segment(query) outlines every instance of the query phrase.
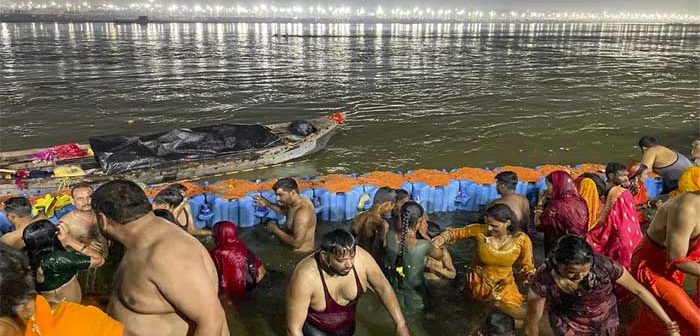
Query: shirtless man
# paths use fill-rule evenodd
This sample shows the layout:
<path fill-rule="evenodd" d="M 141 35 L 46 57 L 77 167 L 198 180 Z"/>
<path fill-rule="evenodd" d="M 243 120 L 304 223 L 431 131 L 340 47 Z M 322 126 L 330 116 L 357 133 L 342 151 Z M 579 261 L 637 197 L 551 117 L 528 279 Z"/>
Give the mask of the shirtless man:
<path fill-rule="evenodd" d="M 105 256 L 107 251 L 106 240 L 100 233 L 98 228 L 95 214 L 92 210 L 91 205 L 91 200 L 93 192 L 92 188 L 89 184 L 81 183 L 74 186 L 71 190 L 71 194 L 75 208 L 74 210 L 65 215 L 60 219 L 59 223 L 66 232 L 68 234 L 79 242 L 86 245 Z"/>
<path fill-rule="evenodd" d="M 229 336 L 224 312 L 218 297 L 218 281 L 215 267 L 208 253 L 198 240 L 165 220 L 154 215 L 148 198 L 137 184 L 123 179 L 106 183 L 96 190 L 92 198 L 92 207 L 96 214 L 99 228 L 107 236 L 125 245 L 125 253 L 116 274 L 115 288 L 108 309 L 109 314 L 124 323 L 126 330 L 137 336 L 183 336 L 188 335 Z"/>
<path fill-rule="evenodd" d="M 663 189 L 662 194 L 666 194 L 674 190 L 678 187 L 678 180 L 682 172 L 687 168 L 692 166 L 693 164 L 687 157 L 673 150 L 659 144 L 655 138 L 649 136 L 645 136 L 640 139 L 638 144 L 643 153 L 640 163 L 640 167 L 635 173 L 630 176 L 630 180 L 640 175 L 646 170 L 651 169 L 663 178 Z"/>
<path fill-rule="evenodd" d="M 682 335 L 696 335 L 700 328 L 700 308 L 697 301 L 690 298 L 683 288 L 685 274 L 700 277 L 700 167 L 694 167 L 683 173 L 681 179 L 694 177 L 694 190 L 683 190 L 684 194 L 670 199 L 660 207 L 644 238 L 635 251 L 632 260 L 632 273 L 656 298 L 672 319 L 680 325 Z M 630 335 L 659 335 L 665 326 L 647 309 L 642 309 L 635 320 Z"/>
<path fill-rule="evenodd" d="M 378 189 L 374 196 L 373 202 L 370 209 L 357 215 L 354 220 L 352 226 L 351 231 L 355 236 L 359 245 L 366 250 L 377 260 L 382 260 L 382 253 L 384 249 L 384 239 L 389 229 L 389 224 L 382 215 L 391 212 L 395 206 L 396 193 L 393 188 L 383 187 Z"/>
<path fill-rule="evenodd" d="M 377 292 L 396 325 L 397 336 L 408 336 L 409 332 L 393 289 L 370 254 L 361 248 L 357 248 L 354 237 L 346 230 L 338 229 L 322 235 L 319 249 L 299 262 L 294 270 L 287 289 L 287 335 L 292 336 L 337 336 L 354 335 L 356 305 L 361 295 L 365 293 L 368 287 Z"/>
<path fill-rule="evenodd" d="M 0 237 L 0 241 L 16 249 L 20 250 L 25 247 L 22 237 L 24 229 L 36 219 L 32 215 L 32 206 L 26 197 L 13 197 L 8 199 L 4 203 L 4 211 L 9 222 L 14 226 L 14 230 Z"/>
<path fill-rule="evenodd" d="M 527 198 L 515 192 L 518 180 L 516 173 L 509 171 L 504 171 L 499 173 L 495 176 L 496 182 L 496 188 L 501 197 L 491 202 L 491 204 L 504 204 L 509 206 L 514 211 L 516 218 L 520 223 L 521 228 L 525 228 L 529 227 L 531 215 L 529 202 Z"/>
<path fill-rule="evenodd" d="M 255 196 L 254 201 L 257 206 L 265 207 L 271 209 L 276 212 L 286 215 L 286 227 L 280 228 L 276 223 L 268 222 L 266 228 L 277 237 L 285 243 L 293 247 L 295 252 L 302 253 L 307 253 L 313 251 L 315 242 L 316 220 L 316 216 L 315 209 L 312 202 L 299 194 L 298 186 L 295 180 L 291 178 L 282 178 L 273 185 L 273 190 L 277 197 L 277 204 L 273 204 L 268 200 L 261 196 Z"/>

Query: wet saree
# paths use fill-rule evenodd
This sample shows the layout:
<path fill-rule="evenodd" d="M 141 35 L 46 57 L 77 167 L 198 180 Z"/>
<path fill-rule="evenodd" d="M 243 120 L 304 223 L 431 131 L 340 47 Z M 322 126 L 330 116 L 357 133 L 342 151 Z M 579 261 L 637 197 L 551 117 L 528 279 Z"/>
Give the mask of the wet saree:
<path fill-rule="evenodd" d="M 622 187 L 616 186 L 609 191 L 604 207 L 592 228 L 590 228 L 586 236 L 588 242 L 591 246 L 595 254 L 606 256 L 620 263 L 628 270 L 631 268 L 631 261 L 632 255 L 639 242 L 642 238 L 642 234 L 633 197 L 630 191 Z"/>
<path fill-rule="evenodd" d="M 578 183 L 578 190 L 581 197 L 586 203 L 588 211 L 588 229 L 592 228 L 595 225 L 597 218 L 601 205 L 601 203 L 598 191 L 594 181 L 590 178 L 582 178 Z"/>
<path fill-rule="evenodd" d="M 535 272 L 532 249 L 532 243 L 529 237 L 523 232 L 513 234 L 511 242 L 500 249 L 493 248 L 488 242 L 486 225 L 478 224 L 472 224 L 459 229 L 448 228 L 449 235 L 448 244 L 463 239 L 473 239 L 476 243 L 474 256 L 470 268 L 466 274 L 465 289 L 465 294 L 477 300 L 494 302 L 507 313 L 512 316 L 520 309 L 524 302 L 523 296 L 519 291 L 513 271 L 513 266 L 517 261 L 519 265 L 518 278 L 523 281 L 529 279 Z"/>
<path fill-rule="evenodd" d="M 556 171 L 551 173 L 552 183 L 552 192 L 549 200 L 544 206 L 540 219 L 538 230 L 544 232 L 545 253 L 547 253 L 555 246 L 558 239 L 563 236 L 568 235 L 572 235 L 584 237 L 587 231 L 588 225 L 588 209 L 586 203 L 579 194 L 575 184 L 568 173 L 561 171 Z"/>
<path fill-rule="evenodd" d="M 220 292 L 227 295 L 232 301 L 241 298 L 245 293 L 254 289 L 257 285 L 258 274 L 262 263 L 260 259 L 256 257 L 238 237 L 236 224 L 228 221 L 223 221 L 215 224 L 212 230 L 216 244 L 210 253 L 218 272 Z"/>
<path fill-rule="evenodd" d="M 632 275 L 653 294 L 672 320 L 678 323 L 682 336 L 697 336 L 700 329 L 700 279 L 696 285 L 697 297 L 691 298 L 684 289 L 685 273 L 677 269 L 675 265 L 688 262 L 700 262 L 700 238 L 696 238 L 691 245 L 687 257 L 668 262 L 667 258 L 666 249 L 648 237 L 644 237 L 635 251 L 632 260 Z M 665 326 L 653 313 L 647 306 L 642 306 L 634 322 L 628 330 L 628 335 L 642 336 L 663 335 L 665 331 Z"/>
<path fill-rule="evenodd" d="M 121 336 L 124 332 L 124 328 L 122 324 L 113 319 L 96 307 L 90 306 L 85 306 L 66 301 L 60 303 L 52 309 L 47 301 L 44 297 L 40 295 L 36 297 L 36 309 L 34 317 L 27 324 L 25 332 L 25 336 Z"/>

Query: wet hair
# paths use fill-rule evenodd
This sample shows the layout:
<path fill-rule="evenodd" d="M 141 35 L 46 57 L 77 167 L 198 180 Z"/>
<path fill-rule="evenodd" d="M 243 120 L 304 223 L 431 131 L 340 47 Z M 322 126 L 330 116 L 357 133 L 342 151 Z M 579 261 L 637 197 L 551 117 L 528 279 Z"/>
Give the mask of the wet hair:
<path fill-rule="evenodd" d="M 498 173 L 495 177 L 496 182 L 501 184 L 505 186 L 507 189 L 511 190 L 515 190 L 516 186 L 517 186 L 518 178 L 516 173 L 511 171 L 505 171 Z"/>
<path fill-rule="evenodd" d="M 321 235 L 319 250 L 328 254 L 332 254 L 336 256 L 343 256 L 355 253 L 356 245 L 356 241 L 354 236 L 346 230 L 341 229 L 337 229 Z"/>
<path fill-rule="evenodd" d="M 32 205 L 26 197 L 13 197 L 8 199 L 4 202 L 5 206 L 5 211 L 8 215 L 13 214 L 19 217 L 32 217 Z"/>
<path fill-rule="evenodd" d="M 492 204 L 486 208 L 484 212 L 483 217 L 490 217 L 500 222 L 510 221 L 510 224 L 507 229 L 511 234 L 519 231 L 519 223 L 514 212 L 508 205 L 504 204 Z"/>
<path fill-rule="evenodd" d="M 387 187 L 380 187 L 376 192 L 373 199 L 373 204 L 381 204 L 385 202 L 395 202 L 396 200 L 396 192 L 394 189 Z"/>
<path fill-rule="evenodd" d="M 114 180 L 106 183 L 100 186 L 92 195 L 92 208 L 97 214 L 102 213 L 108 218 L 121 224 L 125 224 L 141 217 L 152 211 L 152 207 L 147 197 L 144 192 L 136 183 L 126 180 Z"/>
<path fill-rule="evenodd" d="M 405 199 L 410 199 L 410 193 L 404 189 L 396 189 L 395 192 L 396 192 L 396 196 L 395 201 L 397 202 L 401 201 Z"/>
<path fill-rule="evenodd" d="M 424 216 L 424 209 L 419 203 L 412 201 L 407 201 L 401 208 L 401 235 L 399 243 L 399 250 L 398 256 L 395 262 L 395 267 L 399 267 L 403 265 L 403 258 L 406 247 L 406 237 L 409 230 L 410 229 L 414 231 L 419 221 Z"/>
<path fill-rule="evenodd" d="M 179 222 L 176 218 L 171 211 L 164 209 L 154 209 L 153 212 L 155 216 L 162 218 L 172 223 L 177 225 L 179 227 L 186 230 Z"/>
<path fill-rule="evenodd" d="M 71 187 L 71 196 L 73 196 L 75 191 L 79 189 L 89 189 L 92 193 L 93 189 L 92 187 L 89 183 L 85 182 L 81 182 Z"/>
<path fill-rule="evenodd" d="M 552 177 L 553 171 L 551 174 L 550 172 L 547 176 L 546 174 L 545 180 L 550 183 L 553 183 Z"/>
<path fill-rule="evenodd" d="M 31 269 L 29 265 L 27 257 L 20 252 L 3 243 L 0 242 L 0 317 L 4 317 L 17 318 L 16 308 L 32 298 L 35 294 L 35 285 Z"/>
<path fill-rule="evenodd" d="M 272 186 L 273 191 L 278 191 L 276 190 L 281 189 L 288 192 L 293 191 L 299 192 L 299 190 L 297 182 L 292 178 L 283 178 L 276 181 L 276 183 Z"/>
<path fill-rule="evenodd" d="M 568 235 L 562 237 L 558 240 L 557 244 L 548 257 L 547 262 L 551 267 L 562 265 L 583 265 L 592 264 L 594 257 L 594 253 L 591 247 L 583 237 Z"/>
<path fill-rule="evenodd" d="M 33 269 L 37 269 L 39 266 L 39 257 L 43 252 L 64 251 L 65 249 L 58 238 L 56 226 L 49 220 L 39 220 L 30 224 L 24 229 L 22 237 L 26 247 L 26 251 L 31 265 Z"/>
<path fill-rule="evenodd" d="M 165 189 L 173 189 L 177 191 L 183 195 L 183 197 L 185 196 L 188 190 L 189 189 L 185 186 L 179 183 L 173 183 L 175 184 L 171 184 Z"/>
<path fill-rule="evenodd" d="M 515 331 L 515 319 L 511 316 L 501 311 L 495 311 L 487 315 L 485 327 L 482 334 L 485 336 L 510 336 L 514 335 Z"/>
<path fill-rule="evenodd" d="M 179 189 L 169 187 L 164 189 L 157 193 L 153 200 L 153 203 L 161 204 L 165 204 L 173 208 L 179 206 L 184 201 L 184 197 Z"/>
<path fill-rule="evenodd" d="M 627 167 L 623 164 L 618 162 L 610 162 L 606 164 L 605 170 L 605 174 L 606 178 L 607 178 L 609 174 L 615 174 L 619 171 L 627 171 Z"/>
<path fill-rule="evenodd" d="M 605 182 L 599 174 L 588 172 L 580 175 L 579 178 L 587 178 L 591 179 L 594 183 L 596 187 L 598 195 L 602 197 L 606 195 L 606 189 Z"/>
<path fill-rule="evenodd" d="M 642 148 L 649 148 L 659 144 L 658 140 L 656 138 L 649 136 L 642 136 L 638 142 L 639 147 Z"/>

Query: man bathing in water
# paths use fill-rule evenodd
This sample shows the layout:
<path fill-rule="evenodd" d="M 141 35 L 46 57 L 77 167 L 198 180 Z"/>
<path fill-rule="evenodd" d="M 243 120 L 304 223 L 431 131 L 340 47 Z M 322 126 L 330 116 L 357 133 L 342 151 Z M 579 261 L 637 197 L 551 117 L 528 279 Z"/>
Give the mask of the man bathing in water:
<path fill-rule="evenodd" d="M 316 216 L 315 209 L 312 202 L 308 199 L 300 195 L 298 186 L 295 180 L 291 178 L 284 178 L 277 181 L 273 186 L 273 190 L 277 197 L 277 204 L 273 204 L 268 200 L 261 196 L 254 196 L 255 205 L 268 208 L 278 213 L 285 214 L 287 219 L 285 227 L 281 228 L 275 223 L 271 221 L 266 224 L 266 228 L 282 241 L 294 248 L 294 252 L 303 253 L 307 253 L 313 251 L 315 239 L 316 223 Z"/>
<path fill-rule="evenodd" d="M 382 215 L 389 213 L 393 210 L 395 204 L 396 194 L 395 190 L 387 187 L 383 187 L 378 189 L 374 196 L 372 205 L 370 209 L 357 215 L 354 220 L 352 225 L 351 232 L 355 235 L 358 245 L 368 251 L 377 261 L 382 260 L 382 256 L 384 249 L 384 243 L 386 234 L 389 229 L 389 223 Z"/>
<path fill-rule="evenodd" d="M 368 287 L 376 291 L 396 324 L 397 335 L 402 336 L 410 335 L 393 289 L 370 254 L 362 248 L 357 248 L 354 237 L 346 230 L 338 229 L 322 235 L 319 250 L 300 261 L 293 272 L 287 291 L 287 331 L 289 336 L 347 336 L 354 335 L 356 306 L 361 295 L 365 293 Z"/>
<path fill-rule="evenodd" d="M 674 190 L 678 187 L 678 180 L 682 172 L 693 164 L 688 158 L 674 150 L 661 145 L 655 138 L 649 136 L 645 136 L 640 139 L 638 144 L 643 153 L 642 157 L 640 161 L 640 166 L 635 173 L 630 176 L 630 180 L 650 169 L 661 176 L 663 180 L 663 189 L 662 194 L 668 193 Z"/>
<path fill-rule="evenodd" d="M 66 230 L 68 234 L 79 242 L 100 253 L 105 257 L 107 251 L 106 240 L 100 233 L 98 228 L 95 214 L 92 210 L 91 205 L 91 200 L 93 192 L 92 188 L 89 184 L 81 183 L 71 188 L 71 195 L 75 209 L 61 217 L 59 224 L 61 228 Z"/>
<path fill-rule="evenodd" d="M 108 309 L 109 314 L 123 323 L 127 331 L 136 336 L 183 336 L 187 335 L 228 336 L 225 314 L 218 297 L 218 282 L 216 269 L 208 253 L 198 240 L 165 220 L 154 215 L 148 198 L 138 185 L 125 179 L 106 183 L 96 190 L 92 199 L 92 207 L 96 214 L 99 228 L 105 235 L 125 245 L 125 253 L 116 274 L 115 288 Z"/>
<path fill-rule="evenodd" d="M 687 294 L 683 287 L 685 275 L 700 277 L 700 167 L 695 166 L 685 171 L 679 179 L 679 191 L 684 193 L 670 199 L 660 207 L 646 234 L 632 256 L 632 275 L 653 294 L 670 317 L 678 323 L 682 335 L 696 335 L 700 327 L 700 303 L 697 298 L 693 299 Z M 630 335 L 658 335 L 664 331 L 664 325 L 646 307 L 642 308 L 630 330 Z"/>
<path fill-rule="evenodd" d="M 24 197 L 13 197 L 6 200 L 3 204 L 3 210 L 5 211 L 8 221 L 14 226 L 14 230 L 1 236 L 0 241 L 18 250 L 24 249 L 25 245 L 22 236 L 25 228 L 38 219 L 32 216 L 32 206 L 28 199 Z"/>
<path fill-rule="evenodd" d="M 504 171 L 497 174 L 495 177 L 497 183 L 496 188 L 501 197 L 492 201 L 492 204 L 505 204 L 513 211 L 522 228 L 527 228 L 530 222 L 530 215 L 531 217 L 529 201 L 526 198 L 515 191 L 518 180 L 517 174 L 511 171 Z"/>

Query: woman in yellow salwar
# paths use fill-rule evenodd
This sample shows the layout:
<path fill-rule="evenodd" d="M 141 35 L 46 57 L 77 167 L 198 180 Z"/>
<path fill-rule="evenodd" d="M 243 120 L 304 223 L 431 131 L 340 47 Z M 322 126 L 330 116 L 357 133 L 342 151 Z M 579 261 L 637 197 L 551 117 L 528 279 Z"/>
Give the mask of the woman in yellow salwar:
<path fill-rule="evenodd" d="M 499 309 L 517 319 L 523 319 L 525 315 L 524 299 L 518 288 L 513 271 L 513 267 L 516 261 L 519 265 L 518 280 L 527 284 L 536 270 L 533 263 L 532 242 L 527 235 L 519 230 L 518 225 L 514 212 L 505 204 L 495 204 L 488 207 L 485 212 L 485 224 L 473 224 L 457 229 L 449 228 L 432 240 L 434 246 L 439 247 L 446 243 L 452 243 L 464 239 L 473 239 L 475 243 L 475 254 L 470 267 L 466 275 L 465 288 L 465 295 L 469 295 L 476 300 L 489 302 L 493 304 Z"/>

